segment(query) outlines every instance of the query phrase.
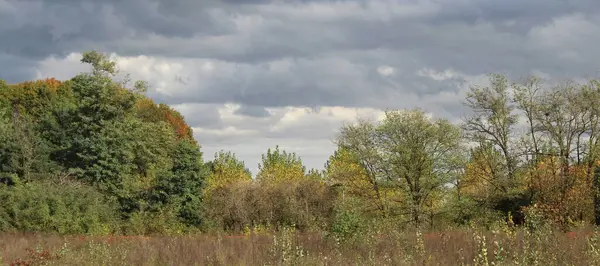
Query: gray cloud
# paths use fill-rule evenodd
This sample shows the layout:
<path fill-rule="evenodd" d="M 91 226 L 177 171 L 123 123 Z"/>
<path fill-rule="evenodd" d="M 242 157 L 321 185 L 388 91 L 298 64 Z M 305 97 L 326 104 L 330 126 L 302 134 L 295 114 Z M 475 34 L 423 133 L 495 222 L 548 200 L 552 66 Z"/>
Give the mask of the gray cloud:
<path fill-rule="evenodd" d="M 218 106 L 211 104 L 183 104 L 171 106 L 178 111 L 183 115 L 186 122 L 192 127 L 201 127 L 214 129 L 218 129 L 223 127 L 218 110 Z"/>
<path fill-rule="evenodd" d="M 36 63 L 26 59 L 22 58 L 16 55 L 4 53 L 0 52 L 0 79 L 4 79 L 9 83 L 16 83 L 21 82 L 30 78 L 35 75 L 34 71 L 31 69 L 31 65 Z"/>
<path fill-rule="evenodd" d="M 253 106 L 243 105 L 241 107 L 234 112 L 234 114 L 255 117 L 267 117 L 271 115 L 264 107 L 257 106 Z"/>
<path fill-rule="evenodd" d="M 80 69 L 73 60 L 58 61 L 71 53 L 94 49 L 124 56 L 145 56 L 154 59 L 134 62 L 152 65 L 145 68 L 138 66 L 126 68 L 139 78 L 148 78 L 153 88 L 148 95 L 156 100 L 177 106 L 192 126 L 203 129 L 196 133 L 201 143 L 206 140 L 225 145 L 261 138 L 265 141 L 291 136 L 301 139 L 327 139 L 338 122 L 299 122 L 297 127 L 290 126 L 272 130 L 286 115 L 280 112 L 268 113 L 266 107 L 304 106 L 318 109 L 324 106 L 391 108 L 421 107 L 445 118 L 456 119 L 465 111 L 460 102 L 469 83 L 482 82 L 485 73 L 502 72 L 515 79 L 538 71 L 556 79 L 598 74 L 599 51 L 595 46 L 600 40 L 600 3 L 596 0 L 441 0 L 384 0 L 378 1 L 356 0 L 335 1 L 321 0 L 205 0 L 113 0 L 97 1 L 75 0 L 0 0 L 0 78 L 15 82 L 47 75 L 64 77 Z M 225 103 L 235 103 L 241 106 L 231 114 L 244 117 L 241 121 L 224 118 L 220 111 Z M 52 55 L 56 61 L 48 63 Z"/>

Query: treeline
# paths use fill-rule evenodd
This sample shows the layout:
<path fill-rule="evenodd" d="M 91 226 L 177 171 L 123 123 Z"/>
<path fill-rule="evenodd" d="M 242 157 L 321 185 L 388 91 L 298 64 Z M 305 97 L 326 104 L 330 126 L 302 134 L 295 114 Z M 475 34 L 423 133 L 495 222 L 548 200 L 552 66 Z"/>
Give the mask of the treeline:
<path fill-rule="evenodd" d="M 145 82 L 116 81 L 116 64 L 100 53 L 86 52 L 81 61 L 92 66 L 91 73 L 82 73 L 67 81 L 49 79 L 10 85 L 0 84 L 0 230 L 50 232 L 66 234 L 172 234 L 210 230 L 247 231 L 251 229 L 290 226 L 303 230 L 322 230 L 341 235 L 353 235 L 366 228 L 407 227 L 436 228 L 475 225 L 489 227 L 500 222 L 512 225 L 549 226 L 563 229 L 600 222 L 599 175 L 594 175 L 600 158 L 600 82 L 592 79 L 582 84 L 570 82 L 551 87 L 534 77 L 512 84 L 503 75 L 491 75 L 489 87 L 471 87 L 464 103 L 473 112 L 459 124 L 431 117 L 422 110 L 389 110 L 382 121 L 362 120 L 342 127 L 336 139 L 337 149 L 321 170 L 307 170 L 298 156 L 275 147 L 264 153 L 255 179 L 234 153 L 222 151 L 206 162 L 191 129 L 179 113 L 166 105 L 155 103 L 144 95 L 147 86 Z"/>
<path fill-rule="evenodd" d="M 82 233 L 99 234 L 121 232 L 135 234 L 154 232 L 175 232 L 202 225 L 202 190 L 208 173 L 202 159 L 202 155 L 189 127 L 178 112 L 163 104 L 156 104 L 142 94 L 146 88 L 145 82 L 135 82 L 131 87 L 127 80 L 116 82 L 116 64 L 100 53 L 88 52 L 83 55 L 82 62 L 90 64 L 93 70 L 89 73 L 82 73 L 67 81 L 49 79 L 12 85 L 0 83 L 0 184 L 0 231 L 53 231 L 67 234 Z"/>

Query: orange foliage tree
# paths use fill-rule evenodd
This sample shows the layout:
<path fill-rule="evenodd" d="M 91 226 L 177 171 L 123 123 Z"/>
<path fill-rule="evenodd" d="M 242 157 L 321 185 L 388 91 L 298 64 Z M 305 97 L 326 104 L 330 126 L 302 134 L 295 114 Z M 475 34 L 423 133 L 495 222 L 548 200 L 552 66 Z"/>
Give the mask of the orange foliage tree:
<path fill-rule="evenodd" d="M 143 97 L 137 101 L 136 106 L 138 117 L 147 122 L 156 122 L 163 121 L 168 123 L 173 129 L 178 139 L 194 140 L 191 127 L 186 123 L 183 116 L 177 111 L 165 104 L 157 104 L 150 98 Z"/>
<path fill-rule="evenodd" d="M 594 220 L 593 213 L 594 208 L 593 203 L 592 182 L 591 175 L 588 174 L 589 168 L 584 164 L 580 164 L 572 165 L 567 168 L 567 173 L 563 173 L 564 169 L 560 161 L 551 155 L 541 159 L 532 171 L 528 172 L 530 180 L 529 184 L 534 196 L 535 206 L 542 214 L 548 220 L 562 227 L 568 226 L 576 222 L 590 222 Z"/>
<path fill-rule="evenodd" d="M 23 114 L 38 116 L 49 110 L 49 105 L 58 100 L 60 96 L 64 96 L 70 92 L 69 86 L 65 86 L 65 83 L 55 79 L 56 78 L 47 78 L 47 79 L 32 81 L 28 81 L 8 86 L 4 89 L 0 89 L 0 98 L 7 99 L 16 111 Z"/>

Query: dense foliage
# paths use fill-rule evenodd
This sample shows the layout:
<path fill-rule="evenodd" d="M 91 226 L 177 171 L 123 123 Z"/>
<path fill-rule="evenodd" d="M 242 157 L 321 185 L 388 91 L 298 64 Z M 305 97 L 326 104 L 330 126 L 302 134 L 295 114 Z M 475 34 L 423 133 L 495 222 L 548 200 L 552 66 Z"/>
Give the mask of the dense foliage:
<path fill-rule="evenodd" d="M 115 81 L 115 63 L 100 53 L 90 52 L 84 54 L 82 62 L 92 64 L 92 72 L 80 74 L 64 82 L 50 79 L 13 85 L 1 84 L 0 91 L 1 106 L 0 113 L 0 154 L 2 186 L 0 193 L 5 200 L 1 216 L 4 230 L 44 231 L 57 231 L 63 233 L 95 233 L 98 227 L 109 232 L 146 233 L 193 228 L 202 224 L 202 194 L 208 170 L 204 165 L 199 145 L 193 140 L 190 127 L 186 125 L 179 113 L 165 105 L 157 105 L 143 95 L 143 83 L 138 82 L 130 89 L 126 83 Z M 89 224 L 80 224 L 86 218 Z"/>
<path fill-rule="evenodd" d="M 221 151 L 206 163 L 190 128 L 181 114 L 165 104 L 157 104 L 144 95 L 147 83 L 139 81 L 132 84 L 116 80 L 116 64 L 98 52 L 87 52 L 81 60 L 93 69 L 65 81 L 50 79 L 11 84 L 0 81 L 0 202 L 0 230 L 56 232 L 63 234 L 156 233 L 171 234 L 202 230 L 250 231 L 259 228 L 296 228 L 304 231 L 321 230 L 348 240 L 368 229 L 385 228 L 472 226 L 491 227 L 500 222 L 511 226 L 525 224 L 532 228 L 547 226 L 567 230 L 573 227 L 600 222 L 600 170 L 596 170 L 600 157 L 600 82 L 592 80 L 582 84 L 567 83 L 551 87 L 534 78 L 512 84 L 503 75 L 491 75 L 489 86 L 471 88 L 464 103 L 473 112 L 460 123 L 433 118 L 423 110 L 388 110 L 381 121 L 360 120 L 342 127 L 336 139 L 337 149 L 321 170 L 307 170 L 300 157 L 276 147 L 264 153 L 255 180 L 242 161 L 231 152 Z"/>

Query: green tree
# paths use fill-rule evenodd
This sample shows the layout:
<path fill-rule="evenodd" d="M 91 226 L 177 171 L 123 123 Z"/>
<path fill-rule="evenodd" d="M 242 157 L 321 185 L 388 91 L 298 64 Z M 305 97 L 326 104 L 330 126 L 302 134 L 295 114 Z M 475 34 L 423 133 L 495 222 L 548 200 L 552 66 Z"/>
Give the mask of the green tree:
<path fill-rule="evenodd" d="M 88 51 L 83 53 L 82 57 L 81 62 L 90 64 L 93 68 L 92 74 L 96 75 L 105 75 L 114 76 L 117 72 L 116 62 L 109 59 L 107 55 L 96 51 Z"/>
<path fill-rule="evenodd" d="M 280 150 L 278 145 L 274 150 L 268 149 L 267 153 L 262 155 L 262 162 L 258 164 L 259 171 L 257 175 L 257 180 L 261 182 L 272 183 L 288 180 L 294 180 L 301 179 L 305 177 L 306 168 L 303 164 L 300 157 L 299 157 L 294 153 L 289 153 L 284 150 Z"/>
<path fill-rule="evenodd" d="M 0 142 L 0 160 L 2 163 L 1 171 L 16 174 L 20 180 L 26 182 L 47 177 L 54 173 L 58 170 L 55 165 L 49 159 L 50 148 L 46 141 L 42 138 L 35 123 L 26 117 L 23 117 L 17 114 L 13 114 L 11 121 L 1 126 L 0 133 L 4 135 Z"/>
<path fill-rule="evenodd" d="M 93 51 L 83 53 L 82 63 L 91 64 L 91 73 L 83 73 L 63 82 L 51 79 L 28 82 L 12 85 L 0 81 L 0 183 L 16 186 L 28 182 L 34 185 L 18 189 L 33 189 L 42 182 L 64 181 L 74 177 L 105 196 L 107 201 L 118 203 L 119 216 L 127 222 L 126 230 L 141 233 L 155 231 L 172 231 L 180 225 L 197 226 L 202 222 L 202 197 L 208 171 L 203 162 L 199 144 L 193 138 L 193 132 L 180 113 L 165 104 L 156 105 L 143 94 L 148 88 L 148 82 L 136 81 L 132 88 L 126 88 L 128 80 L 121 82 L 116 81 L 117 64 L 106 55 Z"/>
<path fill-rule="evenodd" d="M 182 140 L 177 143 L 172 155 L 173 161 L 173 165 L 170 173 L 163 176 L 158 180 L 158 184 L 154 192 L 159 202 L 166 205 L 178 206 L 178 215 L 185 224 L 197 226 L 202 223 L 202 210 L 203 192 L 207 177 L 209 173 L 202 160 L 202 154 L 199 149 L 198 145 L 194 142 L 186 140 Z"/>
<path fill-rule="evenodd" d="M 442 187 L 452 181 L 452 166 L 451 161 L 452 155 L 460 147 L 460 129 L 443 119 L 432 120 L 421 110 L 415 109 L 408 111 L 386 111 L 386 118 L 379 124 L 368 124 L 364 122 L 355 126 L 350 125 L 343 128 L 338 140 L 339 145 L 353 152 L 364 161 L 369 161 L 371 169 L 376 182 L 391 184 L 402 193 L 410 219 L 416 226 L 420 226 L 425 217 L 424 212 L 425 206 Z"/>
<path fill-rule="evenodd" d="M 359 189 L 364 196 L 372 195 L 374 199 L 374 204 L 384 217 L 388 214 L 384 198 L 385 197 L 384 188 L 382 188 L 382 182 L 386 182 L 385 178 L 386 170 L 380 148 L 377 143 L 376 135 L 377 126 L 375 123 L 359 118 L 357 123 L 352 125 L 345 125 L 340 129 L 340 134 L 336 140 L 338 148 L 328 166 L 329 176 L 338 182 L 351 182 L 355 188 L 350 190 Z"/>

